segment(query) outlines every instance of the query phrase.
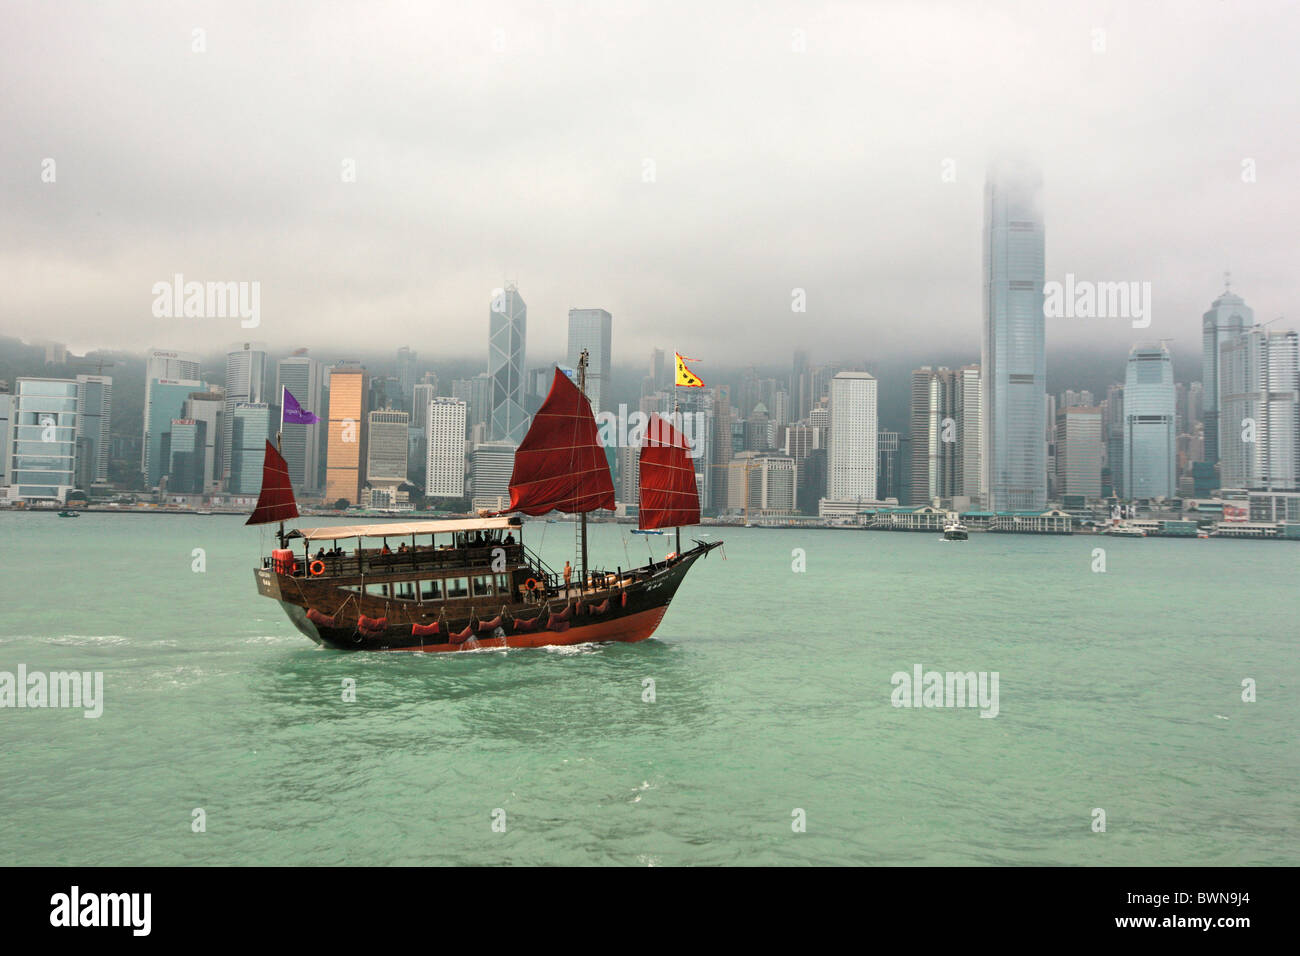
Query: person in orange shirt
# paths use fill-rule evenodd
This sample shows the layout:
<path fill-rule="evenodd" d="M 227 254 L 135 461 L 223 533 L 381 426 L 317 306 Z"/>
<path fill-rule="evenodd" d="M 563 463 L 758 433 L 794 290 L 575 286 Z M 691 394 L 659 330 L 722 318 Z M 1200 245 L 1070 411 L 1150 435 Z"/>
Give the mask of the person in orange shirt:
<path fill-rule="evenodd" d="M 564 582 L 566 591 L 568 590 L 570 584 L 572 573 L 572 568 L 569 561 L 567 559 L 563 571 Z"/>

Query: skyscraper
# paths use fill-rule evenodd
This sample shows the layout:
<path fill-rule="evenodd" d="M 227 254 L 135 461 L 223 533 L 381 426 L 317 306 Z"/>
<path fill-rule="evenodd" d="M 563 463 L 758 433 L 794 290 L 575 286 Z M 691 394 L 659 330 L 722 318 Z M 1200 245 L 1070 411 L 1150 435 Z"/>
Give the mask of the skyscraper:
<path fill-rule="evenodd" d="M 612 320 L 610 313 L 602 309 L 570 309 L 568 319 L 568 340 L 567 359 L 570 366 L 577 369 L 580 354 L 585 348 L 589 355 L 586 377 L 586 393 L 596 414 L 606 409 L 608 378 L 610 369 Z"/>
<path fill-rule="evenodd" d="M 397 350 L 397 357 L 398 385 L 400 389 L 400 406 L 410 412 L 416 380 L 417 364 L 417 353 L 408 347 L 404 346 Z"/>
<path fill-rule="evenodd" d="M 341 363 L 329 370 L 329 387 L 330 393 L 324 500 L 329 505 L 342 498 L 353 504 L 361 501 L 366 438 L 364 424 L 368 410 L 369 378 L 367 370 L 356 363 Z"/>
<path fill-rule="evenodd" d="M 227 490 L 230 494 L 248 496 L 260 494 L 266 443 L 275 441 L 275 430 L 281 414 L 280 406 L 264 402 L 239 402 L 231 411 L 227 429 L 231 439 L 231 457 L 228 469 Z"/>
<path fill-rule="evenodd" d="M 10 474 L 11 496 L 28 500 L 45 500 L 63 503 L 75 486 L 76 454 L 76 427 L 78 386 L 76 380 L 22 377 L 16 380 L 10 429 L 12 434 L 11 457 L 12 470 Z"/>
<path fill-rule="evenodd" d="M 1204 313 L 1202 323 L 1203 365 L 1202 420 L 1204 428 L 1204 453 L 1206 461 L 1217 463 L 1220 459 L 1219 427 L 1221 392 L 1219 377 L 1219 366 L 1222 345 L 1234 338 L 1254 323 L 1254 313 L 1240 297 L 1230 292 L 1230 286 L 1213 303 L 1210 310 Z"/>
<path fill-rule="evenodd" d="M 983 371 L 983 424 L 985 485 L 991 510 L 1043 510 L 1047 501 L 1046 446 L 1044 275 L 1044 220 L 1041 201 L 1042 179 L 1039 170 L 1025 163 L 1005 162 L 991 166 L 986 180 L 983 249 L 984 292 L 981 367 Z"/>
<path fill-rule="evenodd" d="M 490 313 L 488 374 L 490 390 L 490 408 L 489 431 L 493 440 L 518 446 L 526 434 L 528 419 L 524 405 L 524 370 L 526 354 L 526 306 L 513 283 L 509 283 L 493 298 Z"/>
<path fill-rule="evenodd" d="M 148 469 L 145 475 L 146 487 L 157 489 L 166 474 L 170 459 L 169 450 L 171 421 L 184 418 L 184 406 L 191 393 L 202 389 L 202 383 L 197 380 L 181 380 L 155 379 L 148 382 L 147 391 L 149 404 L 145 410 L 146 418 L 150 423 L 146 453 Z"/>
<path fill-rule="evenodd" d="M 86 464 L 86 471 L 92 482 L 106 482 L 108 478 L 108 467 L 110 448 L 112 377 L 98 375 L 78 374 L 77 378 L 78 388 L 76 435 L 90 460 Z"/>
<path fill-rule="evenodd" d="M 877 496 L 878 435 L 877 380 L 867 372 L 848 371 L 837 373 L 830 382 L 830 429 L 827 468 L 827 499 L 834 501 L 875 501 Z"/>
<path fill-rule="evenodd" d="M 226 477 L 230 478 L 230 467 L 232 463 L 232 445 L 235 408 L 240 404 L 261 404 L 265 399 L 263 392 L 266 368 L 266 352 L 252 348 L 251 343 L 244 343 L 241 347 L 227 353 L 225 395 L 225 434 L 223 438 L 223 460 L 226 464 Z M 260 489 L 260 476 L 257 482 Z"/>
<path fill-rule="evenodd" d="M 372 486 L 390 486 L 395 489 L 407 480 L 409 443 L 408 439 L 409 413 L 387 409 L 370 411 L 367 434 L 366 479 Z"/>
<path fill-rule="evenodd" d="M 431 496 L 459 498 L 465 494 L 465 438 L 468 407 L 465 402 L 454 398 L 437 397 L 432 399 L 427 412 L 426 436 L 427 440 L 426 495 Z"/>
<path fill-rule="evenodd" d="M 981 368 L 977 365 L 966 365 L 958 371 L 957 395 L 960 460 L 958 486 L 955 493 L 965 496 L 973 501 L 982 502 L 985 491 L 983 486 L 984 472 L 982 464 L 984 451 L 982 438 L 983 390 Z"/>
<path fill-rule="evenodd" d="M 516 446 L 508 443 L 484 443 L 475 447 L 470 455 L 472 472 L 472 508 L 502 508 L 510 501 L 509 483 L 513 469 Z"/>
<path fill-rule="evenodd" d="M 1134 346 L 1129 355 L 1124 392 L 1124 411 L 1123 486 L 1125 496 L 1133 499 L 1171 497 L 1176 494 L 1176 466 L 1175 399 L 1172 359 L 1166 345 Z"/>
<path fill-rule="evenodd" d="M 1088 498 L 1101 497 L 1101 473 L 1103 452 L 1101 408 L 1094 406 L 1071 406 L 1062 408 L 1057 412 L 1056 429 L 1056 466 L 1059 493 L 1063 495 L 1082 495 Z"/>
<path fill-rule="evenodd" d="M 1295 330 L 1271 331 L 1258 325 L 1222 344 L 1219 363 L 1221 488 L 1256 490 L 1300 490 L 1300 341 Z"/>
<path fill-rule="evenodd" d="M 150 440 L 151 422 L 150 411 L 153 405 L 151 391 L 153 382 L 159 380 L 182 381 L 198 381 L 200 377 L 200 367 L 197 355 L 161 350 L 151 350 L 147 357 L 145 374 L 146 392 L 144 408 L 141 456 L 141 472 L 147 477 L 152 471 L 149 456 L 156 444 Z M 170 417 L 165 420 L 159 419 L 161 432 L 169 429 Z"/>
<path fill-rule="evenodd" d="M 958 377 L 951 369 L 926 366 L 912 372 L 911 425 L 910 437 L 911 473 L 910 504 L 927 506 L 933 498 L 951 498 L 956 492 L 959 473 Z"/>
<path fill-rule="evenodd" d="M 427 431 L 429 407 L 436 396 L 437 383 L 421 383 L 413 386 L 411 413 L 411 426 L 423 432 Z"/>
<path fill-rule="evenodd" d="M 224 393 L 214 387 L 208 391 L 191 391 L 183 407 L 182 419 L 202 424 L 203 454 L 202 470 L 204 483 L 202 490 L 208 492 L 216 490 L 224 469 L 221 459 L 221 437 L 224 424 Z"/>
<path fill-rule="evenodd" d="M 283 392 L 286 388 L 303 408 L 314 413 L 323 413 L 324 368 L 321 362 L 308 356 L 304 348 L 277 362 L 277 386 L 272 399 L 282 407 L 278 426 L 282 435 L 281 451 L 286 461 L 293 486 L 301 495 L 314 496 L 321 492 L 319 481 L 322 424 L 283 423 Z"/>

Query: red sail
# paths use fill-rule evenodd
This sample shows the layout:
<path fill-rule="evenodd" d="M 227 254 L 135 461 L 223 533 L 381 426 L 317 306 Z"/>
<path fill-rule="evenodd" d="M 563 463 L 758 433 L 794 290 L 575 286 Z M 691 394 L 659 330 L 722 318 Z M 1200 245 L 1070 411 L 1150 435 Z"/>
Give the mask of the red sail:
<path fill-rule="evenodd" d="M 700 519 L 699 501 L 693 461 L 688 452 L 688 443 L 683 434 L 656 414 L 651 416 L 644 443 L 640 451 L 639 473 L 640 491 L 639 527 L 643 530 L 698 524 Z"/>
<path fill-rule="evenodd" d="M 517 511 L 536 516 L 555 510 L 567 513 L 585 513 L 598 509 L 615 510 L 615 498 L 612 480 L 589 401 L 569 378 L 557 369 L 549 394 L 532 421 L 530 428 L 516 452 L 510 485 L 511 501 L 508 511 Z"/>
<path fill-rule="evenodd" d="M 262 524 L 282 521 L 299 516 L 286 461 L 268 439 L 266 446 L 261 491 L 254 511 L 245 525 Z"/>

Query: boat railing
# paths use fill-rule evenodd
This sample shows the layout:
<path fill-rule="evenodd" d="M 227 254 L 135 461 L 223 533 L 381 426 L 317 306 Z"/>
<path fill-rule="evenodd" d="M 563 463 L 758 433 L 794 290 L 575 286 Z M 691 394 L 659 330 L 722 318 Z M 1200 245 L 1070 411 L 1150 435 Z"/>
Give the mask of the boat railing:
<path fill-rule="evenodd" d="M 504 549 L 506 564 L 523 564 L 524 550 L 520 544 L 493 543 L 465 548 L 421 547 L 385 552 L 380 549 L 364 549 L 340 554 L 309 555 L 305 568 L 300 558 L 295 558 L 298 577 L 342 577 L 362 575 L 444 570 L 450 568 L 490 568 L 498 556 L 497 549 Z M 320 575 L 310 574 L 311 565 L 318 561 L 325 566 Z M 268 558 L 263 565 L 270 566 Z"/>

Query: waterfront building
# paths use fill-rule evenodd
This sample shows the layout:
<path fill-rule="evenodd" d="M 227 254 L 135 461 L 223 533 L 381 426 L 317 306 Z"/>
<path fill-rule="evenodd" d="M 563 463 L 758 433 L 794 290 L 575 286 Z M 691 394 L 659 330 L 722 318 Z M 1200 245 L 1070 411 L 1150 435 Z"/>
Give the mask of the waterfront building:
<path fill-rule="evenodd" d="M 48 378 L 20 377 L 15 382 L 10 423 L 11 443 L 5 454 L 10 456 L 9 497 L 34 502 L 45 501 L 62 504 L 76 485 L 76 451 L 78 388 L 77 380 Z"/>
<path fill-rule="evenodd" d="M 859 371 L 839 372 L 830 382 L 827 498 L 833 501 L 875 501 L 877 497 L 878 436 L 877 381 L 870 373 Z"/>

